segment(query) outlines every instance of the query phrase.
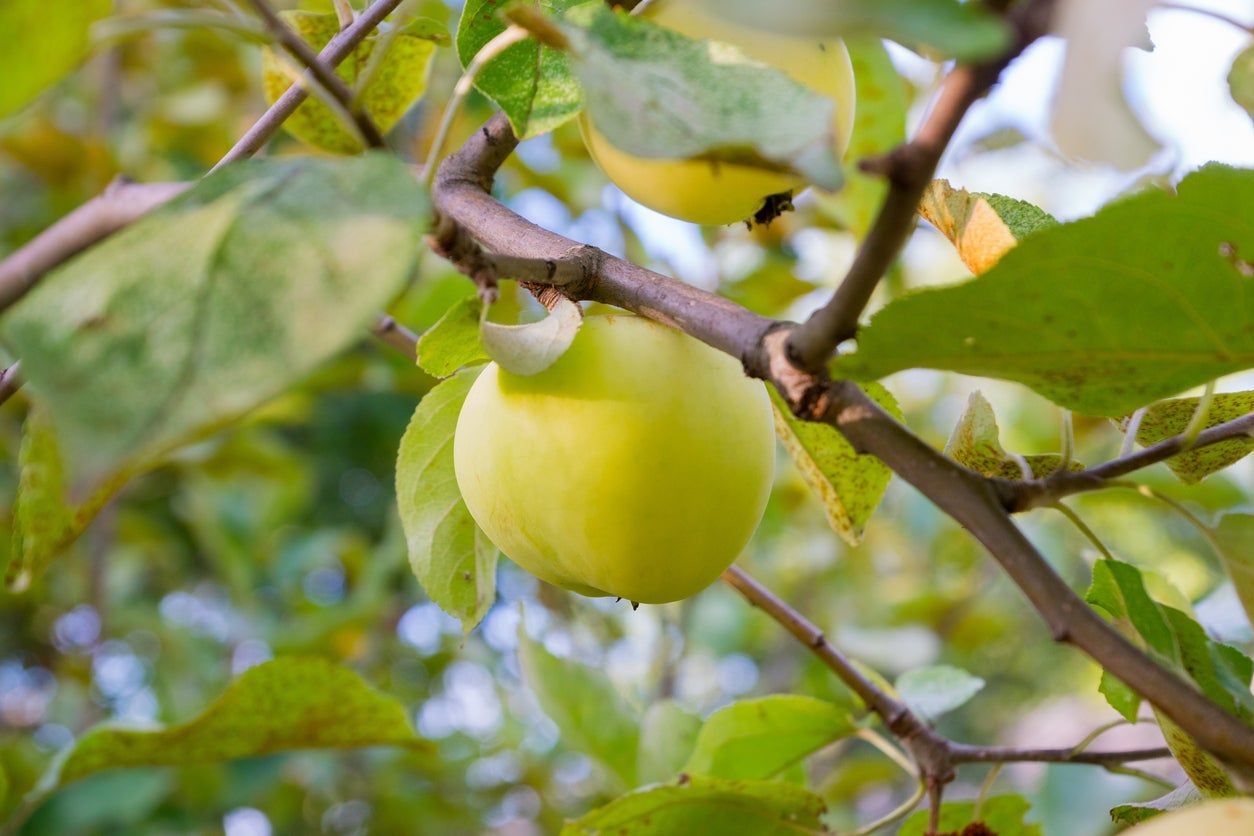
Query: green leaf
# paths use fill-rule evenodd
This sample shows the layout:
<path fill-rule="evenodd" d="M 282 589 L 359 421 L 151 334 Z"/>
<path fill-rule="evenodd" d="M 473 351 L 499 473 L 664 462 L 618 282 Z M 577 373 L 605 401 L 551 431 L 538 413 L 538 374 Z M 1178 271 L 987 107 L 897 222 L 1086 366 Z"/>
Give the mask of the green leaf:
<path fill-rule="evenodd" d="M 1131 825 L 1149 819 L 1164 812 L 1168 812 L 1200 802 L 1204 798 L 1190 780 L 1165 795 L 1147 802 L 1120 804 L 1110 810 L 1111 819 L 1118 825 Z"/>
<path fill-rule="evenodd" d="M 1230 91 L 1232 97 L 1254 120 L 1254 43 L 1237 55 L 1227 77 Z"/>
<path fill-rule="evenodd" d="M 985 681 L 959 668 L 945 665 L 937 665 L 913 669 L 900 675 L 894 684 L 899 696 L 913 711 L 932 723 L 943 715 L 962 706 L 984 688 Z"/>
<path fill-rule="evenodd" d="M 552 365 L 572 344 L 582 324 L 583 312 L 578 304 L 563 296 L 559 298 L 555 308 L 543 319 L 536 322 L 518 325 L 504 325 L 484 320 L 480 323 L 480 339 L 484 350 L 502 368 L 514 374 L 527 376 L 540 373 Z"/>
<path fill-rule="evenodd" d="M 520 621 L 519 630 L 519 659 L 524 678 L 547 716 L 557 725 L 564 742 L 572 748 L 599 760 L 626 787 L 636 786 L 637 753 L 639 749 L 638 715 L 625 702 L 603 671 L 569 660 L 553 656 L 539 643 L 531 639 Z"/>
<path fill-rule="evenodd" d="M 33 579 L 39 576 L 47 562 L 57 553 L 69 530 L 72 514 L 67 504 L 64 468 L 59 445 L 55 433 L 43 410 L 36 405 L 28 413 L 22 432 L 22 441 L 18 457 L 19 477 L 13 509 L 13 538 L 9 564 L 5 574 L 6 585 L 15 590 L 24 590 Z"/>
<path fill-rule="evenodd" d="M 1213 641 L 1196 622 L 1181 610 L 1155 602 L 1147 592 L 1142 574 L 1129 564 L 1107 559 L 1098 562 L 1094 567 L 1092 584 L 1085 599 L 1114 620 L 1122 631 L 1143 647 L 1148 647 L 1159 660 L 1190 677 L 1206 697 L 1247 723 L 1254 719 L 1254 697 L 1249 693 L 1254 664 L 1235 648 Z M 1156 710 L 1156 716 L 1172 753 L 1198 789 L 1210 798 L 1232 795 L 1235 790 L 1225 770 L 1167 717 Z M 1133 718 L 1141 700 L 1109 673 L 1104 673 L 1101 690 L 1113 707 L 1126 718 Z"/>
<path fill-rule="evenodd" d="M 808 484 L 820 499 L 829 524 L 848 543 L 855 546 L 860 542 L 865 525 L 877 507 L 891 478 L 891 471 L 875 457 L 868 454 L 860 455 L 836 429 L 826 424 L 804 421 L 797 419 L 773 387 L 768 387 L 774 409 L 776 433 Z M 900 410 L 891 394 L 880 385 L 867 385 L 865 390 L 869 396 L 896 417 L 901 418 Z"/>
<path fill-rule="evenodd" d="M 1107 671 L 1103 671 L 1098 689 L 1109 705 L 1126 720 L 1130 723 L 1136 723 L 1142 701 L 1140 695 L 1116 677 Z"/>
<path fill-rule="evenodd" d="M 4 49 L 0 51 L 0 117 L 7 116 L 33 101 L 39 94 L 71 72 L 87 57 L 90 46 L 89 29 L 94 22 L 110 14 L 113 5 L 112 0 L 80 0 L 70 3 L 48 3 L 41 0 L 5 0 L 0 6 L 0 33 L 4 33 Z"/>
<path fill-rule="evenodd" d="M 71 782 L 104 770 L 145 766 L 174 766 L 217 762 L 299 749 L 339 749 L 381 745 L 393 745 L 425 750 L 429 745 L 415 736 L 403 704 L 371 687 L 354 672 L 317 658 L 286 657 L 273 660 L 247 670 L 198 716 L 180 725 L 161 728 L 134 730 L 105 725 L 91 729 L 58 756 L 31 794 L 35 799 Z"/>
<path fill-rule="evenodd" d="M 351 159 L 243 163 L 205 179 L 181 197 L 96 246 L 46 278 L 4 318 L 0 334 L 22 361 L 28 389 L 49 412 L 66 456 L 82 481 L 95 485 L 120 472 L 142 469 L 173 449 L 228 424 L 303 378 L 318 366 L 362 338 L 365 328 L 412 274 L 428 217 L 426 196 L 401 162 L 390 156 L 373 154 Z"/>
<path fill-rule="evenodd" d="M 419 338 L 417 345 L 417 362 L 422 369 L 433 376 L 442 378 L 450 376 L 460 368 L 485 362 L 490 359 L 480 339 L 479 329 L 483 305 L 476 293 L 452 305 L 439 320 Z"/>
<path fill-rule="evenodd" d="M 1012 456 L 1001 447 L 998 427 L 992 407 L 978 390 L 969 396 L 967 407 L 952 433 L 944 450 L 945 454 L 964 466 L 986 476 L 1018 480 L 1025 478 L 1024 468 L 1020 464 L 1021 459 L 1034 478 L 1041 478 L 1057 471 L 1061 464 L 1061 456 L 1057 454 L 1044 454 Z M 1083 463 L 1071 461 L 1067 469 L 1078 471 L 1083 469 Z"/>
<path fill-rule="evenodd" d="M 1230 513 L 1223 515 L 1213 530 L 1214 540 L 1218 546 L 1220 559 L 1232 581 L 1238 597 L 1248 617 L 1254 624 L 1254 514 Z"/>
<path fill-rule="evenodd" d="M 992 57 L 1010 46 L 1010 31 L 1001 19 L 975 4 L 951 0 L 838 0 L 816 4 L 813 0 L 773 0 L 770 4 L 755 0 L 702 0 L 723 14 L 734 15 L 749 24 L 775 30 L 822 37 L 861 35 L 890 38 L 912 48 L 926 48 L 942 55 L 969 61 Z"/>
<path fill-rule="evenodd" d="M 505 50 L 482 69 L 475 81 L 476 87 L 506 113 L 517 137 L 524 139 L 551 131 L 576 116 L 582 107 L 582 92 L 571 70 L 569 58 L 561 51 L 529 39 Z M 467 66 L 486 44 L 506 29 L 506 24 L 498 12 L 514 0 L 466 0 L 455 40 L 462 66 Z M 540 0 L 539 8 L 551 14 L 558 14 L 586 0 Z"/>
<path fill-rule="evenodd" d="M 649 706 L 641 720 L 637 772 L 638 782 L 647 784 L 672 780 L 681 770 L 694 749 L 702 723 L 700 718 L 684 709 L 675 701 L 667 699 L 656 702 Z"/>
<path fill-rule="evenodd" d="M 933 180 L 923 196 L 919 208 L 919 213 L 953 244 L 964 264 L 975 274 L 983 273 L 995 265 L 1005 253 L 1027 235 L 1059 225 L 1053 217 L 1032 204 L 1002 195 L 973 192 L 951 186 L 946 179 Z"/>
<path fill-rule="evenodd" d="M 417 20 L 392 36 L 386 23 L 365 39 L 334 71 L 354 92 L 365 111 L 384 134 L 391 129 L 425 91 L 430 63 L 436 47 L 449 42 L 447 32 L 432 21 Z M 342 154 L 355 153 L 363 149 L 361 141 L 345 124 L 345 119 L 316 95 L 312 95 L 283 124 L 284 129 L 299 139 L 321 149 Z M 286 11 L 279 14 L 315 52 L 319 52 L 341 31 L 337 15 L 302 11 Z M 273 105 L 300 76 L 293 78 L 290 59 L 278 47 L 267 47 L 263 52 L 263 80 L 267 101 Z M 366 77 L 375 48 L 386 44 L 387 51 L 369 72 L 369 84 L 363 91 L 355 88 Z"/>
<path fill-rule="evenodd" d="M 854 733 L 858 727 L 848 711 L 830 702 L 800 695 L 775 695 L 734 703 L 714 712 L 701 727 L 695 748 L 683 770 L 688 773 L 734 779 L 765 779 L 775 777 L 804 758 L 834 741 Z"/>
<path fill-rule="evenodd" d="M 797 82 L 782 71 L 755 62 L 728 44 L 693 40 L 647 20 L 615 12 L 599 4 L 586 4 L 568 13 L 562 27 L 570 41 L 574 68 L 583 86 L 589 118 L 616 148 L 641 157 L 700 160 L 745 165 L 768 171 L 794 173 L 831 192 L 844 182 L 834 125 L 834 101 Z"/>
<path fill-rule="evenodd" d="M 815 197 L 822 210 L 861 239 L 870 227 L 889 186 L 883 177 L 862 172 L 858 167 L 859 160 L 888 152 L 905 140 L 907 114 L 910 102 L 907 83 L 898 73 L 887 50 L 881 40 L 873 36 L 859 35 L 845 40 L 854 72 L 856 104 L 852 134 L 845 156 L 844 172 L 845 184 L 839 193 L 816 192 Z"/>
<path fill-rule="evenodd" d="M 820 817 L 827 807 L 822 799 L 804 789 L 780 782 L 726 780 L 697 776 L 682 776 L 676 783 L 646 787 L 622 796 L 566 825 L 562 836 L 618 836 L 709 833 L 721 836 L 794 836 L 798 833 L 815 832 L 824 830 Z"/>
<path fill-rule="evenodd" d="M 1005 254 L 995 268 L 964 284 L 920 291 L 887 304 L 860 333 L 857 351 L 837 360 L 835 374 L 870 380 L 907 368 L 934 368 L 1021 382 L 1059 404 L 1084 414 L 1118 416 L 1187 388 L 1254 365 L 1254 294 L 1248 293 L 1250 261 L 1254 256 L 1254 218 L 1245 208 L 1254 204 L 1254 172 L 1211 164 L 1184 179 L 1176 195 L 1151 190 L 1106 207 L 1094 217 L 1038 231 Z"/>
<path fill-rule="evenodd" d="M 1208 476 L 1237 462 L 1254 450 L 1254 437 L 1238 437 L 1173 456 L 1165 462 L 1185 484 L 1195 484 Z M 1135 437 L 1138 443 L 1148 446 L 1184 432 L 1197 409 L 1201 399 L 1193 397 L 1161 401 L 1146 408 Z M 1203 428 L 1208 428 L 1241 417 L 1254 410 L 1254 391 L 1214 394 Z"/>
<path fill-rule="evenodd" d="M 976 803 L 971 801 L 947 802 L 942 805 L 938 829 L 940 833 L 959 833 L 976 821 L 982 822 L 987 829 L 983 831 L 972 831 L 993 833 L 999 836 L 1042 836 L 1041 825 L 1025 821 L 1030 808 L 1029 802 L 1019 795 L 1000 795 L 986 798 L 981 807 L 979 819 L 975 819 Z M 919 810 L 906 819 L 897 836 L 923 836 L 928 830 L 928 810 Z"/>
<path fill-rule="evenodd" d="M 446 612 L 462 621 L 463 630 L 469 632 L 485 615 L 495 600 L 495 570 L 499 554 L 475 524 L 460 494 L 454 470 L 453 438 L 462 405 L 481 368 L 463 370 L 430 390 L 419 403 L 399 445 L 396 468 L 397 503 L 406 537 L 410 565 L 428 597 Z"/>

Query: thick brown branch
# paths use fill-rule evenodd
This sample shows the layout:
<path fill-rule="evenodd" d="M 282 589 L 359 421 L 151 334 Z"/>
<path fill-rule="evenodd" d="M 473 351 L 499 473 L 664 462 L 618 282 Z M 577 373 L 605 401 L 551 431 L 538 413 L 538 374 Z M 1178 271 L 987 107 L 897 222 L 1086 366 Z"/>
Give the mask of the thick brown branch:
<path fill-rule="evenodd" d="M 361 136 L 369 147 L 380 148 L 385 147 L 385 141 L 378 127 L 366 113 L 348 86 L 291 27 L 283 21 L 266 0 L 248 0 L 264 22 L 267 28 L 280 44 L 311 73 L 314 79 L 339 105 L 351 118 Z"/>
<path fill-rule="evenodd" d="M 1019 511 L 1050 505 L 1069 495 L 1109 487 L 1110 481 L 1163 461 L 1181 453 L 1213 445 L 1227 440 L 1254 437 L 1254 412 L 1204 430 L 1191 439 L 1185 435 L 1178 435 L 1116 459 L 1076 472 L 1061 471 L 1043 480 L 1002 484 L 1001 489 L 1010 510 Z"/>
<path fill-rule="evenodd" d="M 880 281 L 902 249 L 914 227 L 917 207 L 949 142 L 967 110 L 995 84 L 1002 70 L 1031 43 L 1046 33 L 1053 4 L 1052 0 L 1034 0 L 1008 16 L 1016 37 L 1008 53 L 983 65 L 958 67 L 947 76 L 935 103 L 914 138 L 884 157 L 862 162 L 863 169 L 884 175 L 890 183 L 889 192 L 843 281 L 827 304 L 815 311 L 805 323 L 793 330 L 788 342 L 788 358 L 799 368 L 813 372 L 821 371 L 839 344 L 855 335 L 860 317 Z"/>
<path fill-rule="evenodd" d="M 68 214 L 35 238 L 0 262 L 0 311 L 4 311 L 24 295 L 45 273 L 114 232 L 128 225 L 153 208 L 168 201 L 188 188 L 186 183 L 137 184 L 119 177 L 99 195 Z"/>
<path fill-rule="evenodd" d="M 298 84 L 294 84 L 278 99 L 217 164 L 215 168 L 250 157 L 262 148 L 292 113 L 304 102 L 309 94 Z M 320 62 L 330 67 L 338 66 L 385 18 L 401 4 L 402 0 L 376 0 L 349 26 L 336 35 L 317 56 Z"/>
<path fill-rule="evenodd" d="M 1144 654 L 1102 619 L 1069 588 L 1012 522 L 996 484 L 960 467 L 911 433 L 849 382 L 831 382 L 793 367 L 782 349 L 788 326 L 750 313 L 728 300 L 698 290 L 603 253 L 601 273 L 585 287 L 564 289 L 573 295 L 613 304 L 676 327 L 742 360 L 750 374 L 772 380 L 802 417 L 817 418 L 832 424 L 859 450 L 878 457 L 973 534 L 990 551 L 1046 621 L 1055 639 L 1076 645 L 1173 719 L 1205 748 L 1232 763 L 1254 768 L 1254 730 L 1206 699 L 1195 687 Z M 515 215 L 489 195 L 494 173 L 517 144 L 505 118 L 497 115 L 441 166 L 433 198 L 440 214 L 495 252 L 534 258 L 559 258 L 577 244 Z"/>

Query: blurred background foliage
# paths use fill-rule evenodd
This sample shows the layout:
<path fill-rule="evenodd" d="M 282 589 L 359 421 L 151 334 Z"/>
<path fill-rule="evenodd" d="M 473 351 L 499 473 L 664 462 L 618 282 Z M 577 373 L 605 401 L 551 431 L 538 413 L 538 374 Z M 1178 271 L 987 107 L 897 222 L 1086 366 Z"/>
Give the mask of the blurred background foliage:
<path fill-rule="evenodd" d="M 615 793 L 612 780 L 593 760 L 566 747 L 521 680 L 515 650 L 524 603 L 527 632 L 553 653 L 601 667 L 637 706 L 668 696 L 701 715 L 737 697 L 784 692 L 839 697 L 842 686 L 804 649 L 730 590 L 718 585 L 683 603 L 657 607 L 585 599 L 548 588 L 503 561 L 496 606 L 469 637 L 424 597 L 406 565 L 391 483 L 396 444 L 415 405 L 435 382 L 396 354 L 365 343 L 240 425 L 182 453 L 128 488 L 47 576 L 22 594 L 0 593 L 0 776 L 0 818 L 14 807 L 58 749 L 99 720 L 173 722 L 195 715 L 241 670 L 278 654 L 315 654 L 346 664 L 406 705 L 435 752 L 296 753 L 219 765 L 103 773 L 59 792 L 28 821 L 25 833 L 546 833 Z M 920 664 L 951 663 L 987 680 L 984 691 L 940 726 L 957 740 L 1067 746 L 1114 715 L 1096 692 L 1099 670 L 1078 653 L 1053 645 L 1035 614 L 966 533 L 897 481 L 856 550 L 839 542 L 787 457 L 781 455 L 772 503 L 741 564 L 822 627 L 839 646 L 891 678 Z M 229 32 L 139 25 L 106 40 L 83 70 L 0 127 L 0 256 L 124 174 L 141 181 L 198 178 L 260 113 L 259 48 Z M 801 316 L 842 275 L 857 242 L 812 200 L 767 229 L 699 229 L 650 214 L 605 184 L 571 125 L 522 145 L 497 182 L 500 196 L 536 222 L 719 291 L 764 315 Z M 1033 100 L 1047 98 L 1040 66 L 1058 46 L 1046 42 L 972 118 L 943 173 L 962 185 L 1011 193 L 1065 217 L 1087 213 L 1104 200 L 1197 164 L 1191 153 L 1248 163 L 1175 134 L 1170 156 L 1133 177 L 1066 166 L 1040 138 Z M 1117 556 L 1165 576 L 1186 594 L 1211 633 L 1246 646 L 1254 638 L 1206 543 L 1186 520 L 1132 491 L 1075 499 L 1073 506 Z M 941 447 L 977 384 L 997 408 L 1006 449 L 1030 454 L 1058 449 L 1058 410 L 1019 387 L 928 373 L 905 373 L 888 380 L 912 428 Z M 1152 783 L 1082 766 L 1007 768 L 998 785 L 1026 793 L 1046 833 L 1103 834 L 1110 804 L 1159 794 Z M 810 777 L 843 828 L 887 812 L 910 791 L 893 765 L 863 742 L 851 739 L 810 759 Z M 1085 587 L 1096 548 L 1057 513 L 1040 509 L 1022 520 L 1034 540 L 1078 589 Z M 427 327 L 468 289 L 463 278 L 432 256 L 393 313 L 416 331 Z M 964 269 L 938 234 L 920 228 L 887 292 L 963 278 Z M 1161 465 L 1145 478 L 1203 515 L 1245 503 L 1252 483 L 1248 462 L 1186 492 Z M 440 104 L 460 72 L 452 52 L 441 50 L 427 96 L 390 135 L 400 153 L 421 160 Z M 20 394 L 0 410 L 0 549 L 6 548 L 24 403 Z M 1094 463 L 1118 452 L 1119 434 L 1107 421 L 1079 422 L 1077 457 Z M 936 65 L 897 50 L 913 118 L 939 76 Z M 1190 22 L 1196 59 L 1229 48 L 1222 25 Z M 200 3 L 118 0 L 124 17 L 199 7 Z M 456 24 L 456 3 L 425 0 L 407 6 L 416 14 Z M 463 137 L 490 114 L 486 101 L 473 98 L 454 133 Z M 1152 732 L 1132 727 L 1111 734 L 1112 743 L 1153 744 Z M 982 775 L 970 768 L 950 796 L 973 796 Z M 270 153 L 310 153 L 281 136 Z M 1182 19 L 1169 14 L 1153 28 L 1156 38 Z M 1213 124 L 1229 125 L 1233 114 L 1214 110 Z"/>

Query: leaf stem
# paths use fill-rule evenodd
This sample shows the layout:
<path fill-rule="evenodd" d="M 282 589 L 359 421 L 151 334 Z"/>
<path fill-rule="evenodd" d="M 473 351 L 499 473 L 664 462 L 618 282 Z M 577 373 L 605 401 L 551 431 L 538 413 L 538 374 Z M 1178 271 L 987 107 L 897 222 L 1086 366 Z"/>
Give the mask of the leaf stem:
<path fill-rule="evenodd" d="M 465 99 L 469 94 L 479 73 L 493 60 L 510 47 L 530 37 L 530 33 L 521 27 L 512 24 L 485 44 L 476 54 L 459 79 L 444 109 L 436 134 L 431 143 L 422 174 L 422 181 L 428 188 L 432 186 L 442 154 L 454 121 Z"/>

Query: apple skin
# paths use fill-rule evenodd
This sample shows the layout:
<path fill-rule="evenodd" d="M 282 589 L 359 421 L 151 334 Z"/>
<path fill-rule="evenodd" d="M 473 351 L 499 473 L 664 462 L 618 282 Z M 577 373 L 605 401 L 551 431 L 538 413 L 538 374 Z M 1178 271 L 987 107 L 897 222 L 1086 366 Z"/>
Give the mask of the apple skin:
<path fill-rule="evenodd" d="M 473 384 L 460 414 L 453 442 L 456 479 L 471 516 L 495 544 L 516 563 L 542 580 L 587 596 L 614 596 L 640 603 L 662 603 L 690 597 L 714 581 L 746 545 L 762 517 L 772 481 L 774 461 L 773 416 L 763 383 L 746 377 L 737 360 L 677 331 L 633 315 L 587 316 L 571 347 L 547 371 L 518 377 L 490 363 Z"/>
<path fill-rule="evenodd" d="M 720 225 L 745 221 L 759 210 L 768 196 L 806 187 L 804 179 L 742 165 L 635 157 L 617 148 L 591 124 L 586 115 L 579 116 L 585 145 L 598 166 L 621 190 L 636 201 L 666 215 L 699 224 Z M 746 28 L 711 15 L 693 0 L 662 0 L 649 5 L 642 17 L 692 38 L 710 39 L 732 44 L 749 57 L 783 71 L 798 82 L 835 101 L 834 127 L 840 154 L 847 148 L 853 125 L 855 91 L 852 65 L 844 41 L 793 37 Z"/>
<path fill-rule="evenodd" d="M 1254 833 L 1254 799 L 1244 798 L 1211 800 L 1154 817 L 1123 832 L 1127 836 L 1246 836 Z"/>

